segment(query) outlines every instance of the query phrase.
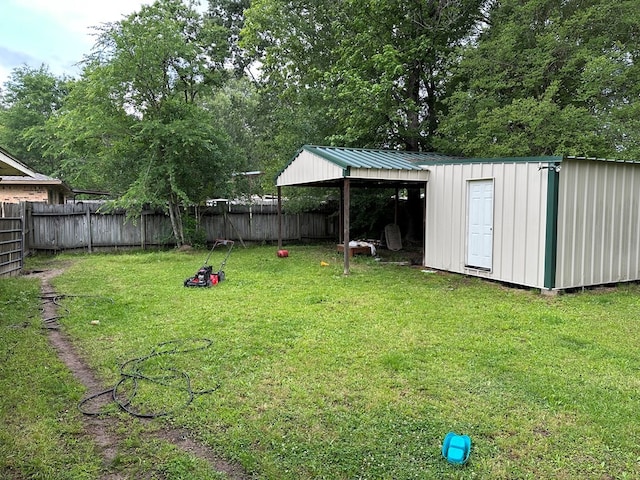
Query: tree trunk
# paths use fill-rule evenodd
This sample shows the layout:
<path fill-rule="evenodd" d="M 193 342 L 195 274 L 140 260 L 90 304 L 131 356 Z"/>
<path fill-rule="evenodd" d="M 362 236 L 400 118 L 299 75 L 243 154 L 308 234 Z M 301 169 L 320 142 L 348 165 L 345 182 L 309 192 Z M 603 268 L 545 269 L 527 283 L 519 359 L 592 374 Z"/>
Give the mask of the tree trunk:
<path fill-rule="evenodd" d="M 178 247 L 184 245 L 184 234 L 182 226 L 181 215 L 179 209 L 179 205 L 176 204 L 172 197 L 169 201 L 169 207 L 168 205 L 170 219 L 175 240 Z"/>

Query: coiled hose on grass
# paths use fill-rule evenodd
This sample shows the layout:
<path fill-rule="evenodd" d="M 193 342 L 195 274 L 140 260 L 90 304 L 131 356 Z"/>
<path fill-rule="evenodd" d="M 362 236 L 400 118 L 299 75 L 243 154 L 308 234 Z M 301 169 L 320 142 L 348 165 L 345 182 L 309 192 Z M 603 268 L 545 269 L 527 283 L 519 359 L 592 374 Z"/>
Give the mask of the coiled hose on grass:
<path fill-rule="evenodd" d="M 82 414 L 96 416 L 108 413 L 102 409 L 90 410 L 89 405 L 96 402 L 100 398 L 109 396 L 122 410 L 136 417 L 145 418 L 153 418 L 169 415 L 187 406 L 194 400 L 195 396 L 211 393 L 219 387 L 205 390 L 192 390 L 191 380 L 187 372 L 168 366 L 157 366 L 152 363 L 162 357 L 162 362 L 170 362 L 169 357 L 185 354 L 209 348 L 213 344 L 212 340 L 205 338 L 198 339 L 173 340 L 158 344 L 149 354 L 129 360 L 120 365 L 120 379 L 113 387 L 91 395 L 80 401 L 78 407 Z M 153 411 L 147 404 L 157 403 L 157 396 L 146 394 L 144 400 L 140 394 L 141 389 L 154 391 L 174 403 L 174 396 L 184 396 L 183 400 L 167 410 Z"/>

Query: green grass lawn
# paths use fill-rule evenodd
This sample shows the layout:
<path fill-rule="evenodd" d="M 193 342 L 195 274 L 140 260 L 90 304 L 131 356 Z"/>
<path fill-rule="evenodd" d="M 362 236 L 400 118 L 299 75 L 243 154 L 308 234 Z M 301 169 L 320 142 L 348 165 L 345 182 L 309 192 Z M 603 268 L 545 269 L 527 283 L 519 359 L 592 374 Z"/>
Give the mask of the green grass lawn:
<path fill-rule="evenodd" d="M 184 289 L 183 280 L 194 273 L 206 257 L 207 251 L 58 256 L 53 263 L 68 262 L 65 273 L 52 280 L 68 312 L 59 323 L 106 386 L 120 381 L 122 364 L 163 348 L 162 343 L 179 339 L 201 347 L 206 338 L 213 343 L 207 348 L 158 357 L 147 367 L 153 376 L 169 371 L 186 372 L 196 393 L 192 402 L 186 406 L 182 377 L 167 375 L 162 384 L 140 391 L 135 400 L 145 412 L 176 411 L 143 424 L 114 406 L 106 408 L 123 440 L 123 450 L 112 465 L 102 465 L 89 438 L 83 437 L 77 403 L 86 393 L 56 360 L 38 323 L 37 283 L 27 279 L 0 279 L 0 353 L 4 394 L 0 398 L 0 470 L 15 478 L 95 478 L 107 471 L 129 478 L 221 478 L 181 452 L 145 438 L 145 432 L 169 425 L 189 429 L 195 437 L 226 459 L 240 463 L 246 471 L 262 479 L 413 479 L 474 478 L 509 479 L 638 478 L 640 474 L 640 353 L 640 286 L 630 285 L 551 297 L 458 275 L 426 272 L 419 268 L 383 264 L 362 256 L 351 261 L 352 274 L 344 277 L 340 255 L 331 246 L 294 246 L 288 258 L 277 258 L 275 247 L 236 247 L 227 262 L 225 282 L 209 289 Z M 473 443 L 469 463 L 461 468 L 449 464 L 441 457 L 441 443 L 447 431 L 469 434 Z M 76 465 L 78 472 L 60 474 L 60 463 Z M 216 249 L 210 259 L 215 268 L 225 253 Z"/>

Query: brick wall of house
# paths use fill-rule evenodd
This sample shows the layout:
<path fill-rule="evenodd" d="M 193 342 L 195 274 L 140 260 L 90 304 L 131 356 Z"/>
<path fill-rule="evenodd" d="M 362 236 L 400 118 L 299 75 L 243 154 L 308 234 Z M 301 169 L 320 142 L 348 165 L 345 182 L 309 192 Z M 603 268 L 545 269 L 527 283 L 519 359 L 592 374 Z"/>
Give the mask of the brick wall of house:
<path fill-rule="evenodd" d="M 41 186 L 33 185 L 0 185 L 0 202 L 13 203 L 18 203 L 22 201 L 29 202 L 48 202 L 48 193 L 47 189 Z"/>

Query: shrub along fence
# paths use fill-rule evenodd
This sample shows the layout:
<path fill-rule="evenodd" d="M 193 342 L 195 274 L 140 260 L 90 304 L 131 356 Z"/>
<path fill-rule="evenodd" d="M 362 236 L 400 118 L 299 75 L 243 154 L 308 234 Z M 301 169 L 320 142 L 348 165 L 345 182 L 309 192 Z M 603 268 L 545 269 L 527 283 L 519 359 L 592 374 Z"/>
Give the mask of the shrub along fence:
<path fill-rule="evenodd" d="M 26 202 L 19 204 L 1 204 L 0 217 L 4 218 L 0 226 L 0 237 L 5 244 L 0 244 L 0 255 L 13 255 L 20 237 L 21 241 L 20 267 L 22 255 L 35 251 L 104 250 L 131 248 L 154 248 L 176 245 L 169 217 L 160 211 L 148 210 L 135 218 L 128 218 L 124 210 L 106 211 L 101 203 L 79 203 L 59 205 Z M 276 206 L 219 204 L 215 207 L 192 207 L 188 213 L 193 216 L 204 233 L 203 241 L 210 243 L 221 238 L 242 242 L 259 243 L 274 242 L 278 240 L 279 224 Z M 282 215 L 282 241 L 331 240 L 336 238 L 338 229 L 336 216 L 318 211 Z M 20 235 L 15 231 L 21 229 Z"/>

